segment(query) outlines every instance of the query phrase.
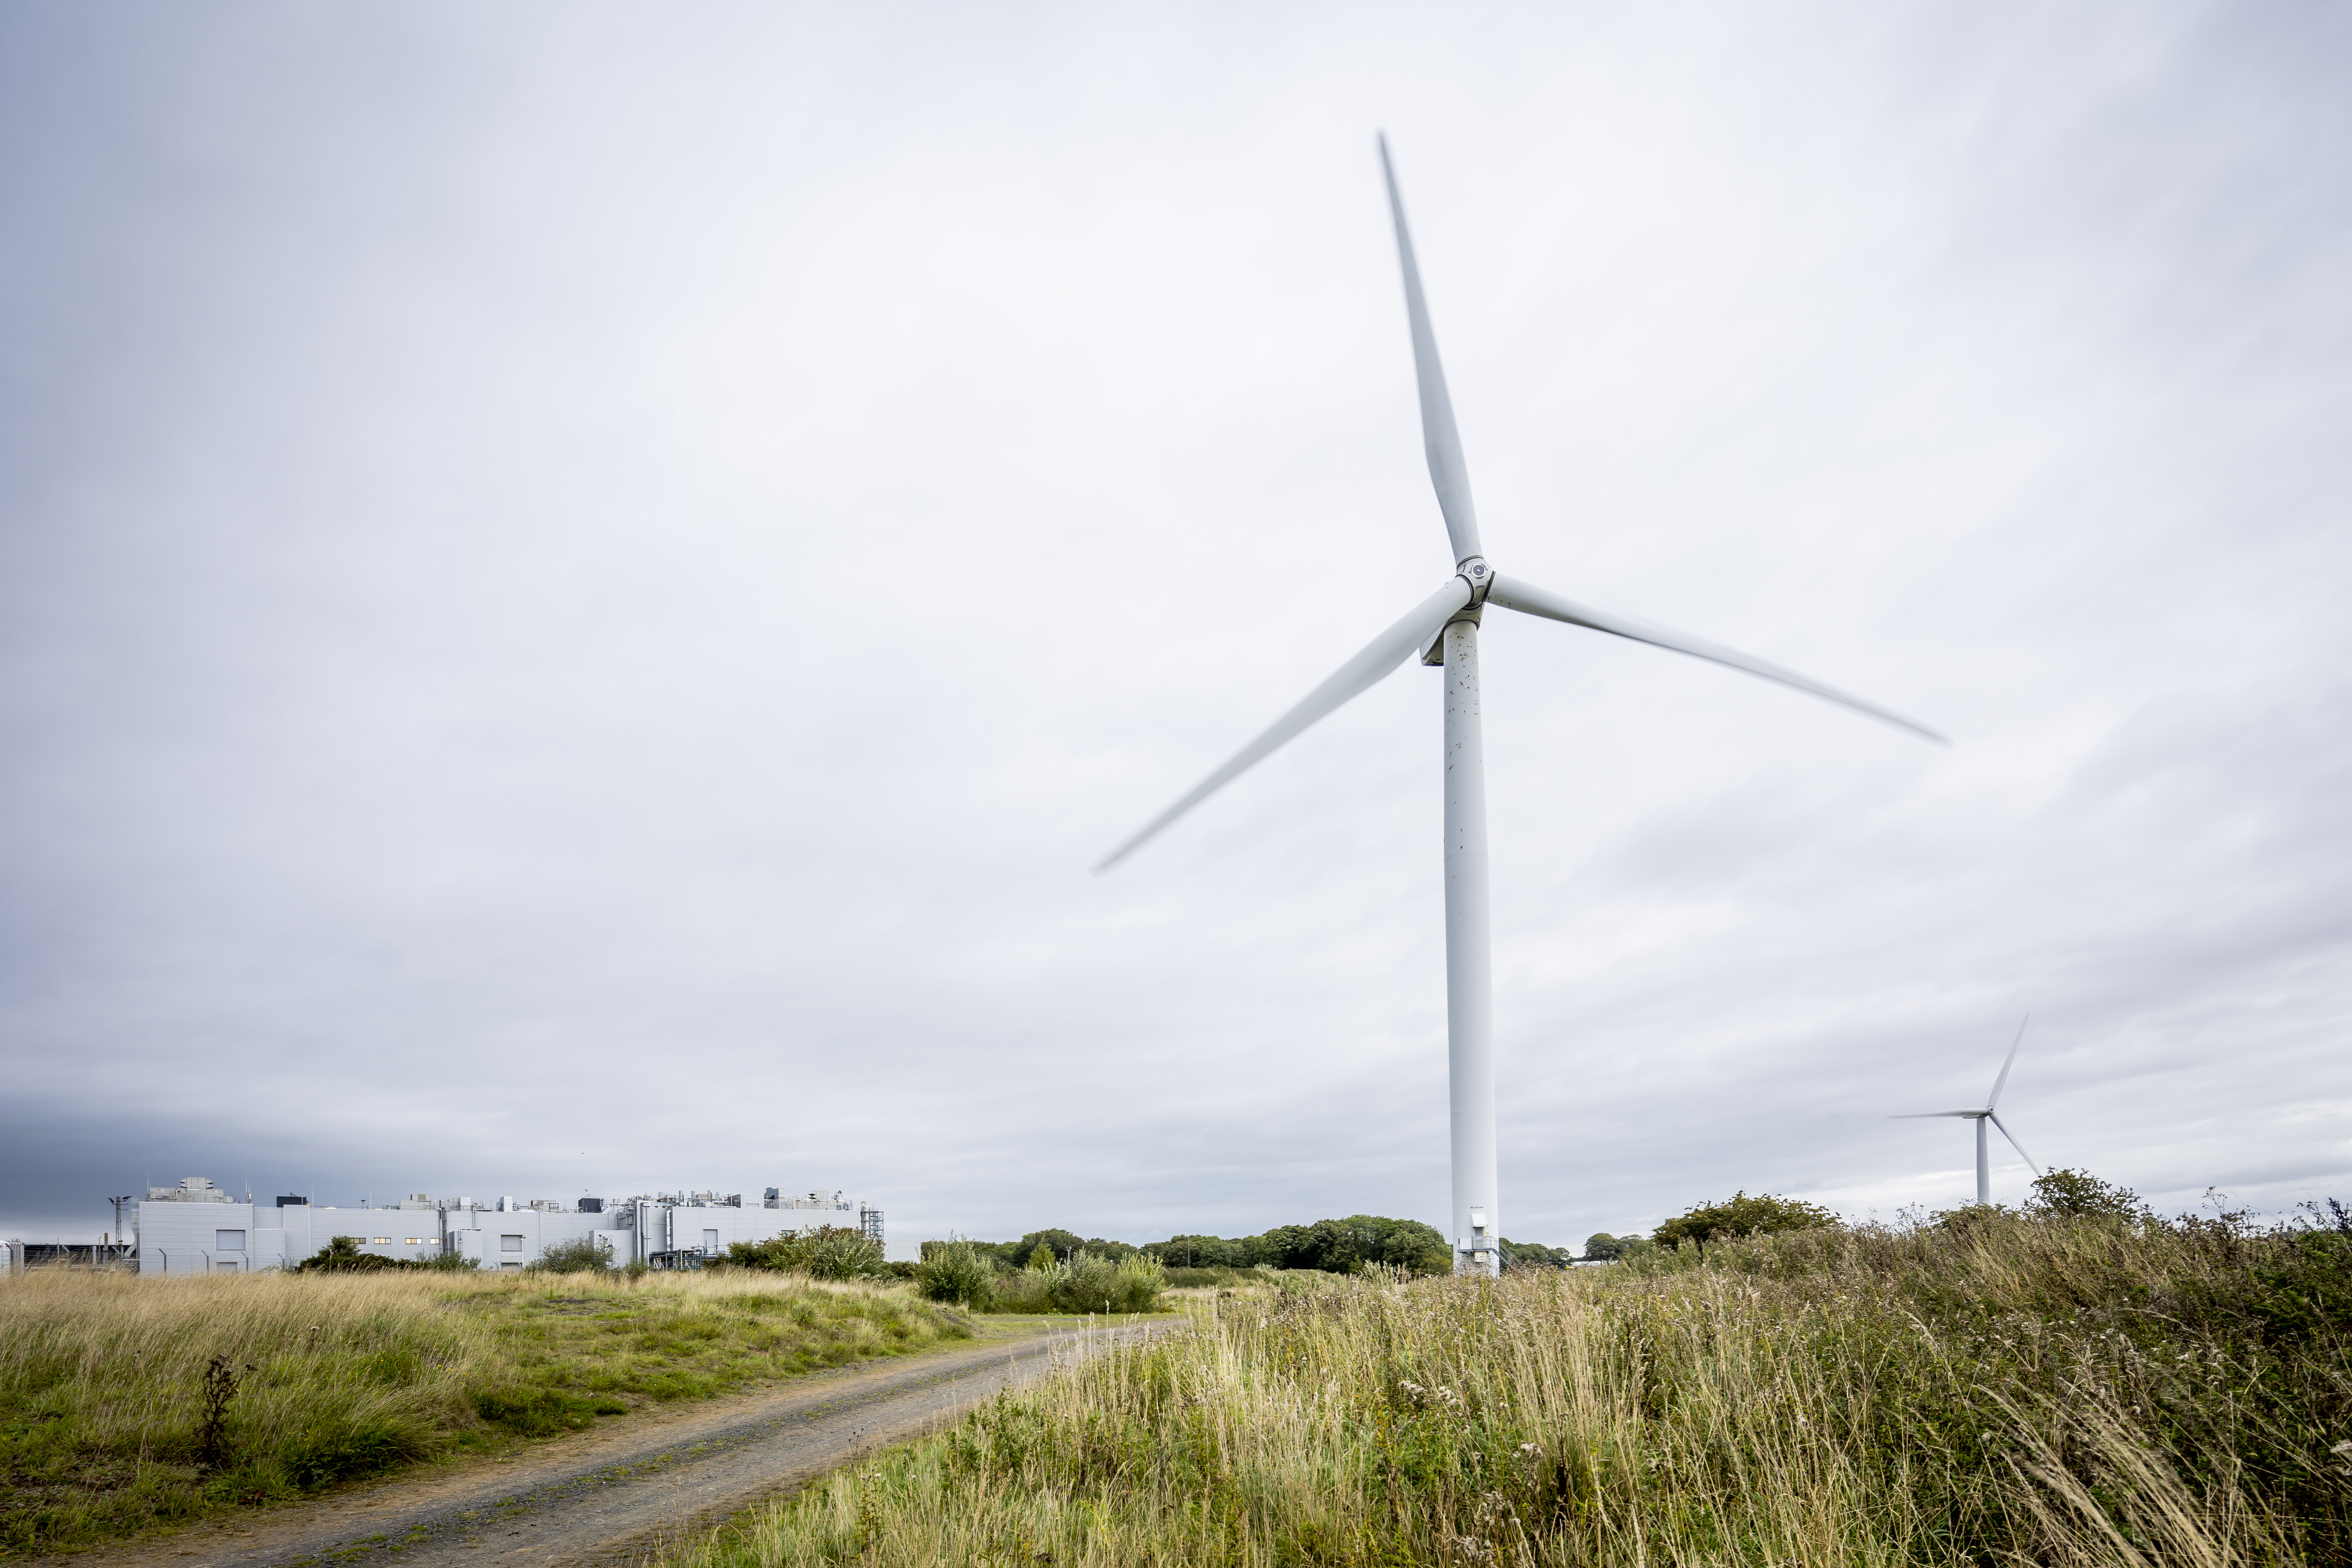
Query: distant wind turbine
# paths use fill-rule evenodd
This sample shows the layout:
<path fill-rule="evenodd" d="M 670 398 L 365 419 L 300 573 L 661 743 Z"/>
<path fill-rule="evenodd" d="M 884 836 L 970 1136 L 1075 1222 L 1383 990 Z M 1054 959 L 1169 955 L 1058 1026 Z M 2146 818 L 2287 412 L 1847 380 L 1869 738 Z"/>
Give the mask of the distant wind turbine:
<path fill-rule="evenodd" d="M 1908 1114 L 1890 1119 L 1967 1118 L 1975 1121 L 1977 1205 L 1983 1206 L 1990 1204 L 1988 1122 L 1998 1128 L 2038 1176 L 2043 1173 L 1996 1114 L 1996 1108 L 2030 1019 L 2030 1014 L 2021 1024 L 1984 1108 Z"/>
<path fill-rule="evenodd" d="M 1413 656 L 1445 668 L 1444 808 L 1454 1247 L 1457 1272 L 1496 1273 L 1500 1229 L 1495 1139 L 1487 837 L 1476 638 L 1483 607 L 1493 605 L 1717 662 L 1854 709 L 1939 742 L 1944 738 L 1912 721 L 1767 661 L 1700 639 L 1573 602 L 1527 582 L 1496 574 L 1484 558 L 1463 455 L 1385 136 L 1378 147 L 1400 255 L 1427 461 L 1456 565 L 1454 575 L 1234 756 L 1106 857 L 1094 869 L 1106 870 L 1284 743 L 1383 679 Z M 1283 582 L 1286 590 L 1312 589 L 1313 571 L 1307 567 Z"/>

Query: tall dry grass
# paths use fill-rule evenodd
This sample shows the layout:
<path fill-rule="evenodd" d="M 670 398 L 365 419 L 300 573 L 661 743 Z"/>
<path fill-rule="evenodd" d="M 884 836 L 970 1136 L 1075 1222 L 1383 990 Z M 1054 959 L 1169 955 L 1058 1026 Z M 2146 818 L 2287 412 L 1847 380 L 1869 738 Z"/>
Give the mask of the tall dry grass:
<path fill-rule="evenodd" d="M 1353 1281 L 1260 1301 L 1217 1301 L 1183 1338 L 1122 1350 L 1069 1368 L 1032 1394 L 988 1405 L 950 1433 L 855 1468 L 695 1553 L 689 1568 L 828 1563 L 1173 1563 L 1948 1564 L 1987 1563 L 2252 1565 L 2352 1559 L 2352 1461 L 2329 1451 L 2352 1435 L 2352 1237 L 2251 1237 L 2229 1228 L 1996 1221 L 1962 1231 L 1843 1233 L 1761 1240 L 1666 1257 L 1649 1268 L 1518 1276 L 1497 1283 Z"/>
<path fill-rule="evenodd" d="M 478 1276 L 411 1273 L 154 1277 L 78 1270 L 38 1270 L 0 1283 L 0 1555 L 47 1550 L 236 1505 L 284 1498 L 450 1451 L 578 1426 L 653 1399 L 692 1397 L 821 1365 L 908 1351 L 969 1332 L 955 1318 L 898 1291 L 739 1271 L 673 1275 Z M 237 1383 L 225 1413 L 223 1462 L 199 1462 L 206 1368 L 219 1357 Z"/>

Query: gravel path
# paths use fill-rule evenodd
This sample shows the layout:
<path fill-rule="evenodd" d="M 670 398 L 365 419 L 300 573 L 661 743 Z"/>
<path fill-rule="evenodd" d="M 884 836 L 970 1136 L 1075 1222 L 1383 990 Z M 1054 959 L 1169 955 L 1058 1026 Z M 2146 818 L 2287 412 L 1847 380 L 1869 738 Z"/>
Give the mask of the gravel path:
<path fill-rule="evenodd" d="M 975 1345 L 800 1379 L 782 1387 L 662 1412 L 456 1473 L 427 1471 L 368 1485 L 269 1512 L 213 1521 L 136 1542 L 46 1560 L 60 1568 L 433 1568 L 635 1563 L 752 1503 L 793 1489 L 870 1449 L 911 1438 L 1003 1388 L 1020 1386 L 1110 1338 L 1180 1326 L 1168 1321 L 1118 1330 L 1033 1329 Z"/>

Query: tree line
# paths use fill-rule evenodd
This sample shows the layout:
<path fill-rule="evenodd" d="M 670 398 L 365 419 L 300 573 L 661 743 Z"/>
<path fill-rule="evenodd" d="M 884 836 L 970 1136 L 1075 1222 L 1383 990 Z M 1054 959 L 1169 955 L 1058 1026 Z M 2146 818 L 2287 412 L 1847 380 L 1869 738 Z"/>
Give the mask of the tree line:
<path fill-rule="evenodd" d="M 1843 1222 L 1832 1211 L 1803 1200 L 1766 1194 L 1750 1196 L 1742 1189 L 1730 1199 L 1698 1205 L 1658 1226 L 1647 1238 L 1597 1233 L 1587 1238 L 1583 1261 L 1615 1261 L 1638 1257 L 1656 1247 L 1674 1249 L 1687 1242 L 1703 1249 L 1709 1241 L 1840 1226 Z M 1929 1214 L 1927 1224 L 1943 1228 L 1961 1227 L 1987 1216 L 2013 1212 L 2038 1218 L 2111 1217 L 2135 1220 L 2153 1217 L 2137 1193 L 2083 1171 L 2060 1168 L 2035 1179 L 2021 1207 L 2013 1211 L 2001 1205 L 1970 1205 Z"/>
<path fill-rule="evenodd" d="M 1203 1234 L 1182 1234 L 1140 1246 L 1109 1238 L 1084 1237 L 1064 1228 L 1033 1230 L 1013 1242 L 968 1244 L 1013 1269 L 1045 1264 L 1069 1265 L 1078 1255 L 1118 1261 L 1142 1255 L 1170 1268 L 1235 1269 L 1265 1267 L 1347 1274 L 1377 1264 L 1417 1273 L 1450 1273 L 1453 1256 L 1444 1236 L 1433 1226 L 1415 1221 L 1364 1214 L 1300 1225 L 1279 1226 L 1255 1236 L 1227 1237 Z"/>

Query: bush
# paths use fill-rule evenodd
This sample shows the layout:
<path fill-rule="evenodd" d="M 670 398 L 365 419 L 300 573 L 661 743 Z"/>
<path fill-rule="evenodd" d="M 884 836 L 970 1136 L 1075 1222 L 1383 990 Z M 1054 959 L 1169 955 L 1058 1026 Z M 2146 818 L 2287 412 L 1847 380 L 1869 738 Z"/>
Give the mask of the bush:
<path fill-rule="evenodd" d="M 1069 1262 L 1044 1269 L 1024 1269 L 992 1281 L 992 1310 L 999 1311 L 1051 1313 L 1143 1312 L 1154 1310 L 1159 1295 L 1167 1288 L 1167 1275 L 1157 1260 L 1139 1254 L 1117 1261 L 1081 1251 Z"/>
<path fill-rule="evenodd" d="M 1498 1243 L 1505 1269 L 1566 1268 L 1575 1260 L 1574 1255 L 1563 1247 L 1551 1247 L 1538 1244 L 1515 1242 L 1502 1237 Z"/>
<path fill-rule="evenodd" d="M 773 1270 L 803 1271 L 818 1279 L 833 1280 L 887 1277 L 882 1246 L 856 1227 L 824 1226 L 799 1232 L 789 1232 L 763 1242 L 730 1244 L 728 1261 L 737 1266 Z"/>
<path fill-rule="evenodd" d="M 1226 1288 L 1246 1283 L 1262 1282 L 1263 1277 L 1255 1269 L 1239 1269 L 1229 1268 L 1196 1268 L 1169 1267 L 1164 1269 L 1167 1283 L 1171 1289 Z"/>
<path fill-rule="evenodd" d="M 418 1270 L 454 1272 L 459 1271 L 471 1272 L 478 1271 L 478 1261 L 460 1252 L 452 1250 L 415 1261 L 408 1266 Z"/>
<path fill-rule="evenodd" d="M 2032 1194 L 2024 1205 L 2025 1212 L 2037 1217 L 2074 1217 L 2104 1216 L 2136 1221 L 2149 1213 L 2136 1192 L 2104 1181 L 2085 1172 L 2059 1168 L 2041 1176 L 2032 1185 Z"/>
<path fill-rule="evenodd" d="M 994 1263 L 970 1242 L 955 1241 L 936 1248 L 926 1243 L 924 1262 L 918 1266 L 917 1284 L 919 1293 L 929 1300 L 957 1303 L 974 1310 L 988 1310 L 993 1296 Z"/>
<path fill-rule="evenodd" d="M 1749 1197 L 1742 1189 L 1733 1199 L 1717 1204 L 1697 1205 L 1656 1227 L 1652 1239 L 1659 1247 L 1675 1247 L 1686 1239 L 1703 1247 L 1709 1240 L 1839 1227 L 1842 1222 L 1831 1212 L 1811 1203 L 1770 1194 Z"/>
<path fill-rule="evenodd" d="M 613 1252 L 609 1243 L 593 1236 L 577 1238 L 546 1248 L 527 1271 L 553 1274 L 568 1274 L 591 1271 L 602 1272 L 613 1267 Z"/>
<path fill-rule="evenodd" d="M 336 1236 L 321 1251 L 293 1266 L 293 1272 L 375 1272 L 419 1269 L 436 1271 L 477 1271 L 478 1261 L 455 1250 L 415 1260 L 394 1258 L 362 1251 L 355 1237 Z"/>
<path fill-rule="evenodd" d="M 331 1238 L 328 1246 L 296 1266 L 297 1272 L 371 1272 L 404 1269 L 413 1266 L 407 1261 L 361 1251 L 355 1237 L 339 1236 Z"/>

